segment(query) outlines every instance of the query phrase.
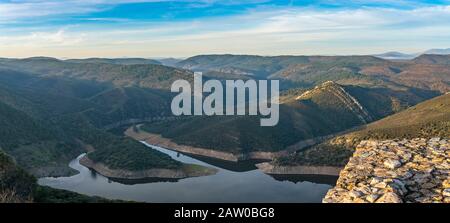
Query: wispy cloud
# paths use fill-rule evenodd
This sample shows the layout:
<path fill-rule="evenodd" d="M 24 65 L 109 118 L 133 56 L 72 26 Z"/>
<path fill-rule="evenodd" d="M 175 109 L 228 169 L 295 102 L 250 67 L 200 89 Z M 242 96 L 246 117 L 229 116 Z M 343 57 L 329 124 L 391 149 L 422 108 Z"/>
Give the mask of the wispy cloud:
<path fill-rule="evenodd" d="M 72 25 L 62 25 L 42 26 L 40 31 L 33 25 L 23 27 L 22 31 L 0 35 L 0 56 L 19 56 L 42 55 L 72 57 L 81 57 L 102 56 L 106 57 L 123 56 L 188 56 L 207 53 L 231 53 L 271 55 L 278 54 L 366 54 L 392 50 L 411 52 L 432 48 L 450 46 L 450 6 L 444 4 L 432 5 L 415 0 L 412 7 L 385 7 L 386 4 L 401 6 L 406 1 L 398 0 L 391 1 L 378 0 L 374 6 L 365 6 L 368 1 L 352 0 L 352 4 L 364 5 L 360 7 L 338 7 L 292 6 L 268 5 L 247 9 L 242 13 L 205 18 L 194 17 L 181 20 L 164 20 L 150 21 L 117 17 L 106 17 L 89 16 L 81 18 L 92 23 L 76 23 Z M 94 1 L 83 1 L 68 1 L 80 7 L 87 13 L 102 10 L 115 4 L 143 2 L 138 0 Z M 9 15 L 2 14 L 2 4 L 0 4 L 0 17 L 19 18 L 30 8 L 15 9 L 16 13 L 9 11 Z M 64 7 L 55 2 L 30 1 L 24 4 L 47 4 L 47 11 L 53 11 L 51 7 Z M 192 0 L 191 4 L 198 4 L 198 7 L 219 3 L 213 0 Z M 47 16 L 53 13 L 82 13 L 69 9 L 56 12 L 40 12 L 33 16 Z M 219 2 L 230 5 L 242 3 L 232 0 Z M 336 1 L 327 0 L 322 2 L 330 4 Z M 254 0 L 255 4 L 268 1 Z M 103 22 L 110 22 L 106 26 Z"/>
<path fill-rule="evenodd" d="M 17 36 L 6 36 L 0 37 L 0 43 L 3 45 L 7 45 L 8 48 L 13 47 L 43 47 L 41 48 L 50 47 L 56 47 L 73 46 L 83 42 L 86 36 L 85 34 L 81 33 L 67 33 L 65 29 L 60 29 L 54 32 L 33 32 L 29 34 L 25 35 Z"/>

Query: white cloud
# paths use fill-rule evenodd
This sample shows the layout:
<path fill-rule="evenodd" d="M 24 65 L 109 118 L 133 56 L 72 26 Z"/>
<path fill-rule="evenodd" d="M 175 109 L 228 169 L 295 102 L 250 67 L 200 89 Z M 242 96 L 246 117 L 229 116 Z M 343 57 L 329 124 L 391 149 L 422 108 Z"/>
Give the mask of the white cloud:
<path fill-rule="evenodd" d="M 60 29 L 54 32 L 33 32 L 27 35 L 15 36 L 8 36 L 0 37 L 0 44 L 9 47 L 54 47 L 75 46 L 83 42 L 86 36 L 85 34 L 72 33 L 68 34 L 65 29 Z"/>
<path fill-rule="evenodd" d="M 271 55 L 280 54 L 368 54 L 394 50 L 413 52 L 429 48 L 450 47 L 450 6 L 436 6 L 404 10 L 398 9 L 370 8 L 331 10 L 319 10 L 312 8 L 294 8 L 254 10 L 244 15 L 233 16 L 185 22 L 137 23 L 133 25 L 133 21 L 127 21 L 127 28 L 121 25 L 106 27 L 77 27 L 73 30 L 68 28 L 42 32 L 35 31 L 19 36 L 0 37 L 0 52 L 6 52 L 13 57 L 19 48 L 32 49 L 37 53 L 52 56 L 71 57 L 112 56 L 188 56 L 207 53 L 231 53 Z"/>

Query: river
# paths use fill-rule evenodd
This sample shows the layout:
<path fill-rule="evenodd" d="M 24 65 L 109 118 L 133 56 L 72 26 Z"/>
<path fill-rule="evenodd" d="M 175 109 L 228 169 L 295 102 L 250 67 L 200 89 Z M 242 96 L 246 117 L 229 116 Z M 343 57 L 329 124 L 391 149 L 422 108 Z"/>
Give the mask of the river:
<path fill-rule="evenodd" d="M 227 202 L 231 203 L 242 202 L 320 202 L 330 188 L 335 184 L 337 177 L 329 176 L 294 175 L 284 176 L 270 176 L 260 171 L 254 166 L 255 162 L 246 162 L 234 163 L 183 154 L 142 142 L 151 149 L 155 149 L 164 153 L 181 162 L 213 167 L 219 170 L 215 175 L 175 180 L 161 179 L 151 179 L 136 181 L 126 181 L 109 179 L 81 165 L 79 161 L 85 154 L 81 155 L 69 163 L 70 167 L 76 170 L 80 173 L 69 177 L 45 177 L 38 180 L 38 184 L 68 190 L 88 195 L 94 195 L 112 199 L 116 199 L 149 202 L 195 202 Z"/>

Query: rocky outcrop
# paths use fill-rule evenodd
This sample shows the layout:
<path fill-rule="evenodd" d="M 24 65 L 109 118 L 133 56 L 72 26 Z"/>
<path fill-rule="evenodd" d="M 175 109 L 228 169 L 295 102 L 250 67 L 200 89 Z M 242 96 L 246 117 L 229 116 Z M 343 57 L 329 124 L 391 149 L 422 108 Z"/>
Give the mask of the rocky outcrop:
<path fill-rule="evenodd" d="M 290 174 L 297 175 L 321 175 L 334 176 L 338 176 L 340 171 L 343 167 L 323 166 L 283 166 L 273 165 L 272 163 L 266 162 L 264 163 L 256 164 L 257 167 L 263 172 L 267 174 L 273 174 L 273 175 L 277 174 L 290 175 Z"/>
<path fill-rule="evenodd" d="M 406 140 L 363 141 L 358 145 L 354 154 L 346 166 L 342 171 L 335 187 L 329 190 L 322 202 L 326 203 L 400 203 L 404 202 L 411 203 L 424 203 L 439 202 L 450 203 L 450 139 L 433 138 L 429 139 L 417 138 L 418 139 Z"/>
<path fill-rule="evenodd" d="M 368 123 L 374 120 L 369 113 L 358 101 L 358 100 L 346 91 L 343 87 L 336 83 L 332 81 L 327 81 L 317 86 L 313 89 L 305 92 L 296 98 L 298 100 L 307 99 L 311 97 L 315 94 L 326 91 L 330 93 L 335 96 L 337 100 L 341 101 L 348 109 L 350 111 L 355 114 L 362 123 Z"/>

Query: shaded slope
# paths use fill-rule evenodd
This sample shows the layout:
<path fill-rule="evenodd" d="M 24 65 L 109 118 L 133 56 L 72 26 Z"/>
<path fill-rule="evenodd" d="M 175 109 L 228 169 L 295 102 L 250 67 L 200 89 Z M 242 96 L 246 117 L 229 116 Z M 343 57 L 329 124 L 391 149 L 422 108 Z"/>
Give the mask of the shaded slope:
<path fill-rule="evenodd" d="M 132 86 L 160 89 L 169 89 L 173 81 L 180 79 L 192 80 L 192 73 L 179 69 L 160 65 L 148 64 L 125 65 L 102 63 L 77 63 L 67 62 L 51 58 L 28 58 L 26 59 L 0 59 L 0 64 L 10 69 L 29 72 L 42 77 L 60 77 L 94 81 L 106 83 L 111 83 L 117 86 L 125 87 Z"/>
<path fill-rule="evenodd" d="M 360 141 L 365 140 L 404 139 L 412 139 L 418 137 L 430 138 L 433 137 L 439 137 L 450 138 L 450 94 L 446 94 L 426 101 L 418 104 L 403 111 L 367 125 L 363 127 L 359 130 L 342 136 L 337 137 L 327 142 L 317 145 L 288 157 L 279 158 L 276 162 L 279 165 L 329 165 L 342 166 L 346 164 L 348 159 L 352 154 L 356 146 Z"/>
<path fill-rule="evenodd" d="M 426 101 L 393 115 L 368 125 L 362 130 L 343 136 L 345 138 L 354 140 L 371 139 L 381 139 L 404 138 L 429 137 L 434 137 L 438 136 L 443 137 L 450 137 L 450 94 L 446 94 Z"/>
<path fill-rule="evenodd" d="M 109 200 L 98 197 L 92 197 L 72 192 L 52 188 L 44 186 L 39 186 L 36 179 L 21 168 L 17 166 L 13 159 L 0 150 L 0 203 L 22 203 L 26 202 L 47 203 L 93 203 L 116 202 L 123 202 L 116 200 Z"/>
<path fill-rule="evenodd" d="M 120 123 L 130 119 L 161 117 L 163 111 L 167 111 L 167 93 L 156 90 L 136 88 L 116 88 L 100 83 L 63 78 L 41 77 L 20 72 L 3 69 L 0 72 L 0 115 L 2 127 L 0 138 L 2 149 L 15 158 L 21 166 L 38 176 L 54 176 L 67 175 L 74 172 L 67 167 L 67 163 L 81 153 L 86 148 L 86 144 L 93 145 L 96 149 L 91 158 L 112 168 L 121 168 L 130 170 L 154 168 L 178 168 L 181 164 L 160 152 L 154 151 L 133 140 L 108 134 L 99 128 L 106 124 Z M 87 90 L 83 93 L 79 91 Z"/>
<path fill-rule="evenodd" d="M 373 117 L 356 98 L 350 95 L 343 87 L 332 82 L 327 82 L 309 91 L 291 92 L 298 95 L 284 95 L 280 109 L 280 121 L 275 127 L 260 127 L 260 116 L 228 116 L 194 117 L 186 120 L 168 121 L 145 125 L 143 129 L 150 132 L 162 134 L 163 137 L 171 139 L 178 144 L 236 153 L 243 153 L 255 151 L 279 151 L 300 141 L 320 136 L 324 136 L 343 131 L 356 126 L 370 122 L 374 117 L 378 118 L 378 113 Z M 389 108 L 378 112 L 383 113 L 391 112 Z"/>

